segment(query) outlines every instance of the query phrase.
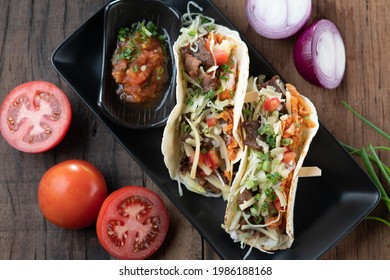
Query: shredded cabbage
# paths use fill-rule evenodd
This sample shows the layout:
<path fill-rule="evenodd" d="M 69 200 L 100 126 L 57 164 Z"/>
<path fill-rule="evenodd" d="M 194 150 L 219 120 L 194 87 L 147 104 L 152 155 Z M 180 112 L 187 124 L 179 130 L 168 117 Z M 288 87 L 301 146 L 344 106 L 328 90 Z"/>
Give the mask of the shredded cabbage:
<path fill-rule="evenodd" d="M 182 46 L 186 46 L 190 42 L 190 47 L 193 51 L 197 51 L 197 47 L 198 47 L 196 43 L 199 38 L 209 33 L 209 28 L 215 24 L 215 20 L 213 18 L 205 16 L 199 13 L 192 13 L 190 10 L 190 4 L 202 11 L 203 9 L 193 1 L 189 1 L 187 5 L 187 12 L 182 16 L 183 26 L 180 31 L 181 31 L 181 36 L 185 39 Z"/>
<path fill-rule="evenodd" d="M 246 209 L 252 205 L 256 202 L 256 198 L 254 197 L 253 196 L 250 200 L 246 201 L 243 203 L 239 205 L 239 206 L 242 211 Z"/>
<path fill-rule="evenodd" d="M 191 98 L 190 97 L 191 101 L 188 105 L 186 103 L 186 105 L 183 112 L 184 112 L 184 114 L 195 112 L 197 116 L 198 116 L 201 111 L 202 113 L 203 108 L 205 107 L 207 103 L 207 99 L 203 95 L 199 95 Z"/>
<path fill-rule="evenodd" d="M 238 225 L 238 224 L 241 217 L 241 212 L 239 212 L 237 211 L 234 216 L 230 225 L 229 230 L 231 230 L 231 231 L 239 226 Z"/>
<path fill-rule="evenodd" d="M 232 100 L 228 99 L 221 101 L 217 99 L 214 102 L 210 101 L 207 102 L 207 106 L 210 108 L 213 108 L 218 111 L 223 111 L 225 107 L 232 104 L 233 103 Z"/>
<path fill-rule="evenodd" d="M 274 98 L 275 97 L 279 98 L 280 101 L 282 98 L 282 93 L 280 92 L 276 92 L 272 86 L 272 88 L 268 87 L 266 88 L 261 88 L 259 92 L 262 95 L 264 95 L 270 98 Z"/>
<path fill-rule="evenodd" d="M 259 138 L 256 138 L 256 143 L 263 149 L 264 153 L 268 153 L 269 149 L 269 145 L 265 142 Z"/>
<path fill-rule="evenodd" d="M 185 119 L 190 126 L 192 130 L 194 133 L 194 135 L 196 143 L 195 149 L 195 153 L 192 166 L 191 168 L 190 177 L 193 179 L 195 179 L 196 175 L 196 169 L 199 161 L 200 149 L 200 136 L 195 126 L 189 119 L 185 117 Z"/>

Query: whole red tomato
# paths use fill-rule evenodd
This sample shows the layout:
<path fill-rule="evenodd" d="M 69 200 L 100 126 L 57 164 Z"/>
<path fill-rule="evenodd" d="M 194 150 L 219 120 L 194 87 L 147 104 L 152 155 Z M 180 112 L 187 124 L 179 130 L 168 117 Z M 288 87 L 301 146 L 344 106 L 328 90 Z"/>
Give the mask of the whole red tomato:
<path fill-rule="evenodd" d="M 43 214 L 48 221 L 60 227 L 71 229 L 79 229 L 93 224 L 96 220 L 101 206 L 108 194 L 108 192 L 105 180 L 99 169 L 90 163 L 82 160 L 68 160 L 54 166 L 45 172 L 39 184 L 38 195 L 39 206 Z"/>

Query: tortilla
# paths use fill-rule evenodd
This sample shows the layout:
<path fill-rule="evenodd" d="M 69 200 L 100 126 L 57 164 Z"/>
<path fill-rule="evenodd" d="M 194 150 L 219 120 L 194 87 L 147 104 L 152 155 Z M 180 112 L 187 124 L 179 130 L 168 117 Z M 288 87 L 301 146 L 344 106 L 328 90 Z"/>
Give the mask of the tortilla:
<path fill-rule="evenodd" d="M 161 148 L 164 156 L 164 161 L 169 171 L 170 177 L 186 187 L 190 191 L 207 196 L 223 196 L 225 200 L 229 192 L 233 174 L 233 164 L 240 160 L 243 150 L 243 145 L 238 129 L 249 73 L 249 58 L 247 46 L 241 39 L 238 33 L 220 25 L 214 24 L 212 19 L 199 14 L 188 28 L 182 28 L 181 34 L 175 43 L 173 49 L 177 75 L 176 95 L 177 103 L 170 115 L 164 130 Z M 192 77 L 186 70 L 186 62 L 181 52 L 181 48 L 191 47 L 198 48 L 197 42 L 189 33 L 193 34 L 195 29 L 199 41 L 208 38 L 211 45 L 210 49 L 221 48 L 230 50 L 229 62 L 232 69 L 227 69 L 227 80 L 234 83 L 233 98 L 222 100 L 221 96 L 226 83 L 221 81 L 218 76 L 222 77 L 222 68 L 227 66 L 216 65 L 215 50 L 213 52 L 214 64 L 213 68 L 206 69 L 199 67 L 200 75 L 210 75 L 206 71 L 218 68 L 210 73 L 219 79 L 216 92 L 204 90 L 204 80 L 198 83 L 199 77 Z M 217 132 L 225 127 L 221 115 L 216 115 L 213 109 L 218 113 L 232 109 L 234 114 L 227 124 L 232 126 L 228 135 Z M 226 157 L 226 152 L 234 139 L 238 144 L 234 149 L 231 156 Z M 217 117 L 217 124 L 205 127 L 207 117 L 212 115 L 213 122 Z M 206 171 L 200 168 L 197 163 L 204 161 L 207 156 Z M 204 141 L 207 137 L 213 143 L 213 147 L 206 147 Z M 205 106 L 202 112 L 206 112 L 200 119 L 198 110 L 201 106 Z M 226 148 L 225 152 L 224 144 L 219 141 L 223 138 L 230 138 L 225 142 Z M 218 44 L 218 38 L 216 34 L 220 34 L 224 40 Z M 192 167 L 190 163 L 183 164 L 188 159 L 195 162 Z M 214 98 L 210 98 L 212 105 L 206 99 L 214 93 Z M 192 132 L 191 139 L 184 139 Z M 209 173 L 211 168 L 211 173 L 205 176 L 200 172 Z M 234 80 L 230 75 L 231 70 L 234 74 Z M 215 109 L 216 103 L 222 110 Z M 210 25 L 213 30 L 208 32 Z M 199 102 L 194 105 L 190 105 L 190 103 Z M 205 99 L 201 102 L 202 94 Z M 207 22 L 204 26 L 200 22 Z M 200 131 L 194 132 L 194 128 Z M 196 108 L 192 111 L 191 106 Z"/>
<path fill-rule="evenodd" d="M 295 197 L 298 185 L 298 174 L 319 126 L 317 112 L 312 102 L 307 98 L 299 94 L 292 85 L 287 85 L 288 91 L 277 75 L 271 80 L 264 84 L 259 91 L 259 100 L 245 105 L 245 109 L 250 110 L 251 115 L 242 124 L 246 133 L 244 137 L 245 149 L 238 171 L 234 179 L 228 199 L 224 222 L 222 226 L 235 242 L 248 245 L 252 248 L 256 248 L 263 252 L 270 252 L 290 248 L 294 240 L 294 229 L 293 225 Z M 264 110 L 267 97 L 269 102 L 273 98 L 278 98 L 281 103 L 276 110 L 278 114 Z M 294 151 L 296 155 L 294 161 L 284 162 L 286 154 Z M 255 81 L 252 77 L 248 85 L 248 91 L 257 90 Z M 297 100 L 296 95 L 301 100 L 299 110 L 294 113 L 292 107 L 298 108 L 293 101 Z M 267 134 L 267 124 L 271 124 L 274 120 L 271 133 Z M 253 134 L 250 129 L 261 123 L 260 128 Z M 251 133 L 257 138 L 253 141 L 250 137 Z M 288 125 L 291 120 L 299 122 Z M 270 151 L 267 150 L 266 142 Z M 288 183 L 291 178 L 291 184 Z"/>

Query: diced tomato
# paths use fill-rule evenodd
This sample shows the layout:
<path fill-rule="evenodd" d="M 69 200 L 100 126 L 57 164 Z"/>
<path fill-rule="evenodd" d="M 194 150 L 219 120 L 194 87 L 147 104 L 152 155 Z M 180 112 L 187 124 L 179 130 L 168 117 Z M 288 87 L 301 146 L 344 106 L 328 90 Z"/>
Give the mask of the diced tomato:
<path fill-rule="evenodd" d="M 214 117 L 211 117 L 206 119 L 208 128 L 209 127 L 213 127 L 212 126 L 216 125 L 218 119 Z"/>
<path fill-rule="evenodd" d="M 227 99 L 231 99 L 231 92 L 230 90 L 227 90 L 223 91 L 223 92 L 219 94 L 219 99 L 222 101 Z"/>
<path fill-rule="evenodd" d="M 218 65 L 226 64 L 228 62 L 229 58 L 229 53 L 224 50 L 215 50 L 213 51 L 217 66 Z"/>
<path fill-rule="evenodd" d="M 217 169 L 218 168 L 220 164 L 220 160 L 215 150 L 210 150 L 205 154 L 204 158 L 206 165 L 212 169 L 213 170 Z"/>
<path fill-rule="evenodd" d="M 285 164 L 289 164 L 291 165 L 295 159 L 296 155 L 297 155 L 296 153 L 292 151 L 289 151 L 285 153 L 283 158 L 283 162 L 287 163 Z"/>
<path fill-rule="evenodd" d="M 264 102 L 264 110 L 272 112 L 272 111 L 276 110 L 279 105 L 280 105 L 281 101 L 276 97 L 272 98 L 266 97 L 265 101 Z"/>

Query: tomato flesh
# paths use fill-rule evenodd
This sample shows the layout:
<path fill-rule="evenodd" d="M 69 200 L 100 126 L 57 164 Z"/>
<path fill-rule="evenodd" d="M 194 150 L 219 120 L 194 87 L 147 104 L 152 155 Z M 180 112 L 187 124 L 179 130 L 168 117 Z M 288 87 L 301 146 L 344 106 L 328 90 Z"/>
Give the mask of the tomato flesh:
<path fill-rule="evenodd" d="M 288 164 L 292 165 L 294 161 L 297 154 L 296 153 L 292 151 L 289 151 L 285 153 L 283 157 L 283 163 L 284 161 L 287 165 Z"/>
<path fill-rule="evenodd" d="M 210 150 L 206 152 L 204 159 L 205 163 L 213 170 L 217 169 L 220 165 L 220 160 L 218 156 L 216 151 L 214 150 Z"/>
<path fill-rule="evenodd" d="M 69 128 L 71 121 L 71 109 L 69 101 L 64 92 L 54 85 L 48 82 L 42 81 L 33 81 L 19 85 L 9 93 L 3 102 L 0 111 L 0 120 L 1 132 L 6 141 L 15 148 L 21 151 L 31 153 L 40 153 L 48 150 L 59 144 L 66 134 Z"/>
<path fill-rule="evenodd" d="M 161 198 L 154 192 L 145 188 L 136 186 L 126 186 L 110 194 L 104 202 L 100 210 L 96 225 L 97 234 L 100 243 L 111 255 L 119 259 L 143 259 L 147 258 L 151 255 L 159 248 L 166 237 L 169 225 L 169 214 Z"/>
<path fill-rule="evenodd" d="M 226 64 L 228 62 L 229 58 L 229 53 L 227 51 L 223 50 L 215 50 L 213 51 L 217 66 L 218 65 Z"/>
<path fill-rule="evenodd" d="M 280 105 L 281 101 L 280 102 L 279 98 L 275 97 L 271 98 L 267 97 L 266 98 L 264 102 L 264 110 L 272 112 L 270 111 L 272 111 L 276 110 L 279 105 Z"/>
<path fill-rule="evenodd" d="M 217 124 L 218 119 L 214 117 L 211 117 L 206 119 L 207 123 L 207 126 L 210 127 L 211 127 Z"/>
<path fill-rule="evenodd" d="M 38 200 L 40 208 L 43 214 L 48 221 L 60 227 L 70 229 L 77 229 L 86 227 L 92 224 L 96 221 L 100 208 L 108 193 L 107 187 L 104 178 L 99 169 L 90 163 L 82 160 L 67 160 L 56 165 L 47 170 L 40 181 L 38 191 Z"/>

